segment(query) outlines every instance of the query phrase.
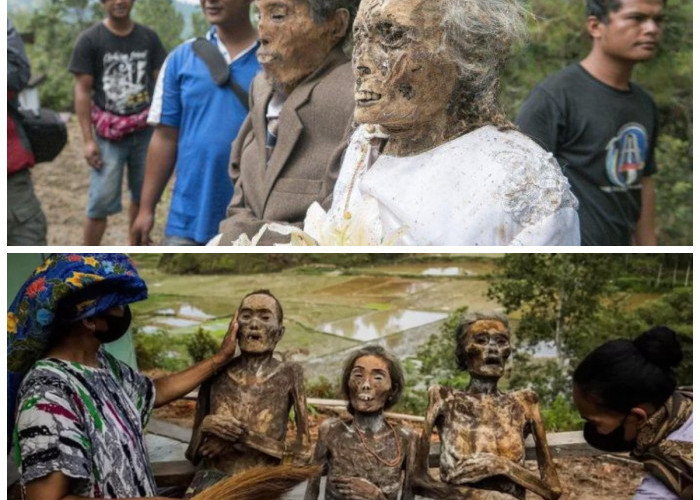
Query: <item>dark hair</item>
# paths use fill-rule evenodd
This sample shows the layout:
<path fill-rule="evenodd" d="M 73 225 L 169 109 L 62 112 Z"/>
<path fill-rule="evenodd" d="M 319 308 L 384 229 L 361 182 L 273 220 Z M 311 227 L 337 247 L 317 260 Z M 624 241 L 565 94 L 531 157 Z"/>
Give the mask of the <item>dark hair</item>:
<path fill-rule="evenodd" d="M 506 315 L 493 311 L 475 311 L 468 312 L 461 316 L 454 331 L 455 339 L 456 343 L 455 348 L 455 354 L 458 368 L 462 370 L 468 370 L 468 365 L 466 353 L 464 346 L 464 340 L 470 328 L 475 322 L 483 320 L 498 321 L 502 323 L 508 331 L 509 329 L 509 321 Z"/>
<path fill-rule="evenodd" d="M 659 408 L 669 398 L 676 388 L 676 382 L 673 368 L 679 365 L 682 360 L 682 351 L 674 330 L 664 326 L 657 326 L 645 332 L 634 340 L 620 339 L 607 342 L 594 350 L 577 367 L 573 376 L 574 384 L 583 392 L 596 398 L 601 405 L 608 409 L 623 413 L 642 403 L 650 403 Z"/>
<path fill-rule="evenodd" d="M 608 16 L 610 12 L 616 12 L 621 8 L 622 0 L 586 0 L 586 16 L 593 16 L 605 23 L 609 20 Z M 666 5 L 666 0 L 662 0 L 664 5 Z"/>
<path fill-rule="evenodd" d="M 308 0 L 312 17 L 315 23 L 320 24 L 325 22 L 340 9 L 346 9 L 349 13 L 348 26 L 344 38 L 338 43 L 342 46 L 348 46 L 352 37 L 354 20 L 358 10 L 360 0 Z"/>
<path fill-rule="evenodd" d="M 377 356 L 383 359 L 387 362 L 392 385 L 392 391 L 385 403 L 384 408 L 385 410 L 391 407 L 398 402 L 403 390 L 405 384 L 403 371 L 400 363 L 397 358 L 389 353 L 382 347 L 378 345 L 367 345 L 353 352 L 345 361 L 342 375 L 341 386 L 342 393 L 348 402 L 347 408 L 350 414 L 354 414 L 354 409 L 350 401 L 350 396 L 348 387 L 351 373 L 355 363 L 360 358 L 366 356 Z"/>
<path fill-rule="evenodd" d="M 241 309 L 246 298 L 255 295 L 266 295 L 274 299 L 276 306 L 278 319 L 281 326 L 283 319 L 283 310 L 281 304 L 277 298 L 267 289 L 258 289 L 244 296 L 239 304 L 238 311 Z"/>

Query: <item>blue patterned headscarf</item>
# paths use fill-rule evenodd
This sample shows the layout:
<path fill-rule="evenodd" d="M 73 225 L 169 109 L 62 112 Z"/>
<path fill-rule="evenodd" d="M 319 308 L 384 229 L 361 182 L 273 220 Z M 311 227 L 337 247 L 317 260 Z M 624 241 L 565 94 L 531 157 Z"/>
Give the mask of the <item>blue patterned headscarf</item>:
<path fill-rule="evenodd" d="M 16 393 L 22 378 L 32 365 L 46 353 L 55 325 L 66 325 L 77 320 L 97 315 L 113 307 L 142 300 L 147 297 L 147 287 L 128 256 L 121 254 L 54 254 L 49 256 L 42 265 L 35 270 L 19 291 L 8 309 L 7 324 L 8 410 L 8 423 L 13 421 Z"/>

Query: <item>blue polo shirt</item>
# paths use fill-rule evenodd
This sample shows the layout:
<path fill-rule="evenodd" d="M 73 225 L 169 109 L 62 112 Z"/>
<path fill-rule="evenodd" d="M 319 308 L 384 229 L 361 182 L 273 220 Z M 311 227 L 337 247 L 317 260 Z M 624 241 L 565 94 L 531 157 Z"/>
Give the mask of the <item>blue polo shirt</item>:
<path fill-rule="evenodd" d="M 179 129 L 177 156 L 175 170 L 175 181 L 165 234 L 189 238 L 203 244 L 217 234 L 219 223 L 225 216 L 226 208 L 233 196 L 233 188 L 228 171 L 231 144 L 248 113 L 229 86 L 220 87 L 216 85 L 204 61 L 194 53 L 192 47 L 193 39 L 180 45 L 167 57 L 158 79 L 149 116 L 149 123 L 165 125 Z M 248 89 L 260 67 L 255 55 L 259 41 L 231 61 L 224 46 L 217 37 L 213 26 L 207 36 L 219 49 L 229 63 L 232 77 L 243 89 Z"/>

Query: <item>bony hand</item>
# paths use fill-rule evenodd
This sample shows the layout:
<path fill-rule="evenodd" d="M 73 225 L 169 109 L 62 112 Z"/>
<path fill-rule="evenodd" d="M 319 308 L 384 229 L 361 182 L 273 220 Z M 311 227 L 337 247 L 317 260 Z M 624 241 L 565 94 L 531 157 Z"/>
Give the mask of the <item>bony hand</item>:
<path fill-rule="evenodd" d="M 150 231 L 152 230 L 154 223 L 154 218 L 153 213 L 150 213 L 143 210 L 140 210 L 130 229 L 130 243 L 133 245 L 151 245 L 153 243 L 150 237 Z"/>
<path fill-rule="evenodd" d="M 506 475 L 510 470 L 510 462 L 505 458 L 489 453 L 475 453 L 469 457 L 458 462 L 452 474 L 451 482 L 457 484 L 474 483 L 492 476 L 501 475 Z"/>
<path fill-rule="evenodd" d="M 83 151 L 84 157 L 89 165 L 96 170 L 100 170 L 102 166 L 102 162 L 100 153 L 100 149 L 98 145 L 94 139 L 86 142 L 83 147 Z"/>
<path fill-rule="evenodd" d="M 237 342 L 237 334 L 239 329 L 238 318 L 238 313 L 236 313 L 234 317 L 230 323 L 226 336 L 225 336 L 218 354 L 225 360 L 227 360 L 235 354 Z"/>
<path fill-rule="evenodd" d="M 245 426 L 233 418 L 231 417 L 220 415 L 208 415 L 203 420 L 201 426 L 201 432 L 231 442 L 237 442 L 245 432 Z"/>
<path fill-rule="evenodd" d="M 233 445 L 231 443 L 210 434 L 205 437 L 203 442 L 199 449 L 199 454 L 206 458 L 214 458 L 221 455 Z"/>
<path fill-rule="evenodd" d="M 356 477 L 343 476 L 332 479 L 334 487 L 341 497 L 350 500 L 385 500 L 385 496 L 377 486 L 364 478 Z"/>

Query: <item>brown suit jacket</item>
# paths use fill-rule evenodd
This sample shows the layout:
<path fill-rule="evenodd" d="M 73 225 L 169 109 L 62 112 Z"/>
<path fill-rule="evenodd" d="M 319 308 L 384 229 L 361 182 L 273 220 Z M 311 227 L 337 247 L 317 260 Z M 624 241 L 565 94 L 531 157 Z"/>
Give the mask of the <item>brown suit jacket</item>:
<path fill-rule="evenodd" d="M 250 94 L 250 112 L 232 146 L 230 166 L 230 176 L 234 184 L 234 195 L 227 211 L 227 218 L 220 223 L 221 245 L 229 245 L 243 233 L 252 238 L 266 222 L 283 222 L 301 227 L 308 207 L 315 201 L 329 207 L 334 185 L 340 168 L 341 158 L 347 144 L 354 107 L 354 79 L 349 61 L 340 48 L 334 48 L 319 68 L 299 84 L 287 98 L 280 113 L 277 141 L 268 165 L 266 165 L 266 109 L 274 90 L 263 74 L 258 74 L 253 82 Z M 268 231 L 258 244 L 266 245 L 290 240 L 288 236 L 280 236 Z"/>

